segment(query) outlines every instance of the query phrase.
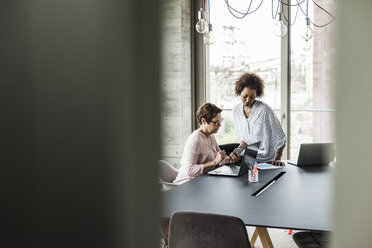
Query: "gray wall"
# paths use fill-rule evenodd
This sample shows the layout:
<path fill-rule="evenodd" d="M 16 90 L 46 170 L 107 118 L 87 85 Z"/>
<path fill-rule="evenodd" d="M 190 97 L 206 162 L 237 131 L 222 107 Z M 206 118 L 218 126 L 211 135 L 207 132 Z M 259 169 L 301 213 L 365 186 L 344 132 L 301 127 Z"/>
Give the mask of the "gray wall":
<path fill-rule="evenodd" d="M 190 17 L 191 3 L 187 0 L 162 0 L 164 7 L 161 12 L 161 82 L 162 89 L 161 96 L 161 106 L 162 148 L 161 158 L 166 160 L 174 165 L 178 168 L 185 142 L 192 131 L 192 122 L 194 119 L 192 115 L 192 111 L 191 50 L 191 22 Z"/>
<path fill-rule="evenodd" d="M 131 0 L 122 1 L 84 0 L 5 0 L 0 2 L 0 142 L 1 146 L 0 187 L 1 204 L 0 219 L 0 247 L 7 247 L 158 247 L 157 216 L 158 210 L 157 160 L 160 153 L 159 82 L 158 67 L 159 22 L 157 1 Z M 141 149 L 145 145 L 152 149 Z"/>
<path fill-rule="evenodd" d="M 337 38 L 337 92 L 336 96 L 337 104 L 337 166 L 335 174 L 335 191 L 333 211 L 334 234 L 333 247 L 372 247 L 372 182 L 371 178 L 372 172 L 372 161 L 371 157 L 372 141 L 372 134 L 371 130 L 372 124 L 372 104 L 371 100 L 372 94 L 372 76 L 371 72 L 372 64 L 372 21 L 371 17 L 372 9 L 372 2 L 363 0 L 349 1 L 343 0 L 338 2 L 338 8 L 337 19 L 338 23 Z"/>

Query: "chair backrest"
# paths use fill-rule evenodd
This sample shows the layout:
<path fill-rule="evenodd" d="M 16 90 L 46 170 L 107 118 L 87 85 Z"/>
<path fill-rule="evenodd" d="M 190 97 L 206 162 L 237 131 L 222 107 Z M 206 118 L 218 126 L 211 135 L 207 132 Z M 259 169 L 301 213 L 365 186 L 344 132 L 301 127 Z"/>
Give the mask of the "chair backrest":
<path fill-rule="evenodd" d="M 249 241 L 247 231 L 244 224 L 241 219 L 231 216 L 203 213 L 184 211 L 179 211 L 172 215 L 170 223 L 169 244 L 169 248 L 187 248 L 191 247 L 216 248 L 251 248 Z"/>
<path fill-rule="evenodd" d="M 225 144 L 219 145 L 219 146 L 221 150 L 225 150 L 225 151 L 227 154 L 228 155 L 236 148 L 239 146 L 239 143 L 228 143 L 230 144 Z"/>
<path fill-rule="evenodd" d="M 159 178 L 163 181 L 165 182 L 172 183 L 177 176 L 178 174 L 178 170 L 171 165 L 171 164 L 164 160 L 159 160 Z"/>
<path fill-rule="evenodd" d="M 325 248 L 330 246 L 329 243 L 329 232 L 321 232 L 323 233 L 317 232 L 296 232 L 292 237 L 296 244 L 299 248 L 309 248 L 320 247 Z"/>

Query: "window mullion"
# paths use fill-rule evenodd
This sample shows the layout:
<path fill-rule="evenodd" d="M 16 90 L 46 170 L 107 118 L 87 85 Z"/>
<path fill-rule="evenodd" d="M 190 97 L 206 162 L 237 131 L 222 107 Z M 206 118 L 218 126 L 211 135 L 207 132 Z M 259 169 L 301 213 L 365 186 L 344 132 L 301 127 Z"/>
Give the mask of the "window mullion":
<path fill-rule="evenodd" d="M 280 114 L 281 120 L 281 124 L 284 130 L 287 135 L 287 144 L 285 149 L 283 152 L 283 159 L 287 159 L 290 158 L 290 134 L 291 136 L 290 129 L 290 92 L 291 88 L 290 79 L 291 75 L 290 58 L 290 42 L 291 28 L 289 24 L 287 24 L 291 22 L 291 16 L 289 4 L 290 4 L 290 0 L 283 0 L 283 9 L 284 15 L 288 17 L 288 23 L 284 22 L 287 26 L 287 35 L 281 38 L 281 116 Z"/>

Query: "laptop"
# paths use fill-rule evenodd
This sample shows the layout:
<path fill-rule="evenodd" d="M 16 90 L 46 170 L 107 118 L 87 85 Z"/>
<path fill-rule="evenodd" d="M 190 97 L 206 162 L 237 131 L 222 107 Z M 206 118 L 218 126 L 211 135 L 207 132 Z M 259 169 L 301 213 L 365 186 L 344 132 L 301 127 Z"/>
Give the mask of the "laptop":
<path fill-rule="evenodd" d="M 332 143 L 306 143 L 302 144 L 301 144 L 298 158 L 297 162 L 292 161 L 288 161 L 289 164 L 298 165 L 296 166 L 315 165 L 328 165 L 334 158 L 334 144 Z"/>
<path fill-rule="evenodd" d="M 260 142 L 258 142 L 247 146 L 245 149 L 244 155 L 238 163 L 230 164 L 221 166 L 213 170 L 208 172 L 209 175 L 228 176 L 240 176 L 248 172 L 248 169 L 252 170 L 255 162 L 260 144 Z"/>

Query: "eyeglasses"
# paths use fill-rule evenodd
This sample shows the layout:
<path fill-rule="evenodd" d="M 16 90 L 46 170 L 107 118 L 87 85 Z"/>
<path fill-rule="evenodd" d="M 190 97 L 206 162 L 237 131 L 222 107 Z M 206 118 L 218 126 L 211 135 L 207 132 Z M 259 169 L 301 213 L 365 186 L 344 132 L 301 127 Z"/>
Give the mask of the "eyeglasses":
<path fill-rule="evenodd" d="M 224 120 L 222 117 L 220 121 L 211 121 L 214 125 L 218 126 L 222 124 Z"/>

